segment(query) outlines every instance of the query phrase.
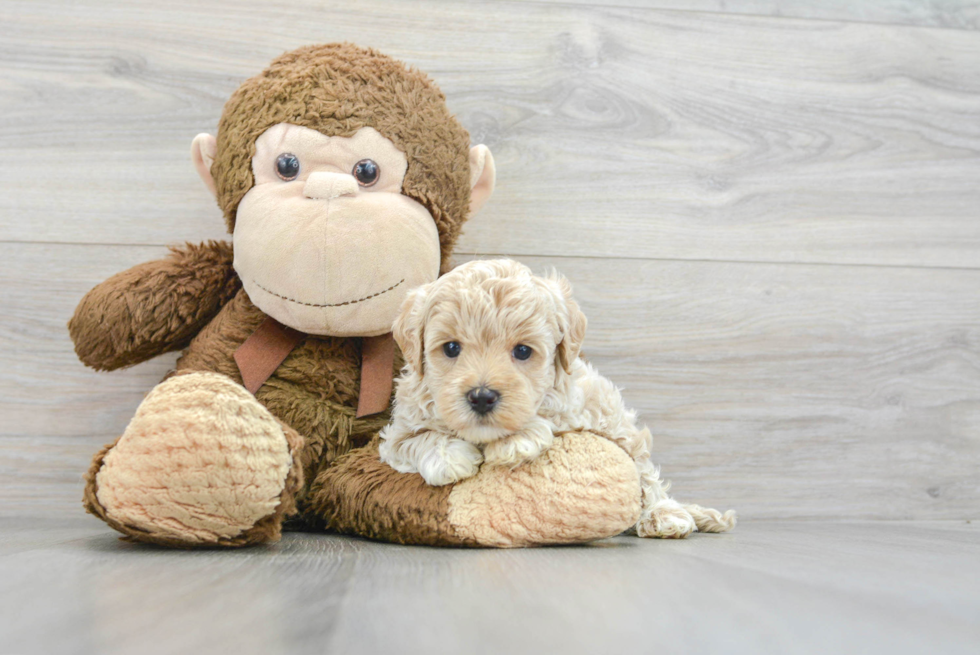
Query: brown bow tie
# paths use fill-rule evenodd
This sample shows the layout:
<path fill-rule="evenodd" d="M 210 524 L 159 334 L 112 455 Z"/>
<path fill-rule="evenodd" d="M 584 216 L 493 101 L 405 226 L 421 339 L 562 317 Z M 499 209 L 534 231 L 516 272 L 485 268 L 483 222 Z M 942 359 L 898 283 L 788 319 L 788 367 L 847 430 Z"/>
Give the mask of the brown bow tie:
<path fill-rule="evenodd" d="M 267 318 L 234 353 L 234 358 L 241 373 L 244 385 L 254 395 L 288 356 L 308 335 L 280 323 L 271 317 Z M 384 412 L 389 406 L 393 382 L 393 373 L 395 346 L 392 334 L 362 338 L 361 381 L 356 418 Z"/>

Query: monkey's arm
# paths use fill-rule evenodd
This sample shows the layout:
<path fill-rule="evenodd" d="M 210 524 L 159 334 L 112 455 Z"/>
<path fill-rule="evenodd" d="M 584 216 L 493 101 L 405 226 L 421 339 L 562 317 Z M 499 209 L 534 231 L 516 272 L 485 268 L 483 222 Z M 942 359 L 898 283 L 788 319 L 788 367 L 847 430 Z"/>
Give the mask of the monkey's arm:
<path fill-rule="evenodd" d="M 77 354 L 83 363 L 98 370 L 112 370 L 142 362 L 165 352 L 181 349 L 197 334 L 240 289 L 241 283 L 233 268 L 233 251 L 230 243 L 211 241 L 198 245 L 189 244 L 173 248 L 167 258 L 141 264 L 114 276 L 92 289 L 80 302 L 68 327 Z"/>

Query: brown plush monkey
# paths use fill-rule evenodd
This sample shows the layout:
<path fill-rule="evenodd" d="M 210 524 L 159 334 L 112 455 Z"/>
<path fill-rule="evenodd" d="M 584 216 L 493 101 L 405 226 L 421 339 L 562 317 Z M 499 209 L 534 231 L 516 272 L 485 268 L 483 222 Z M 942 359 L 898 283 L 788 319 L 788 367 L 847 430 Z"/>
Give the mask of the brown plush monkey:
<path fill-rule="evenodd" d="M 462 223 L 486 201 L 494 187 L 494 161 L 485 146 L 470 147 L 468 134 L 448 111 L 443 95 L 427 77 L 382 54 L 346 43 L 301 48 L 277 58 L 263 73 L 245 82 L 226 104 L 216 138 L 199 134 L 191 148 L 195 165 L 223 211 L 235 245 L 214 242 L 175 248 L 167 259 L 137 266 L 100 284 L 83 298 L 68 326 L 80 359 L 95 369 L 112 370 L 183 348 L 174 373 L 149 393 L 122 437 L 97 454 L 86 478 L 85 507 L 132 540 L 175 546 L 240 546 L 277 540 L 288 516 L 298 527 L 333 530 L 405 543 L 509 546 L 584 541 L 614 535 L 636 522 L 640 489 L 631 460 L 608 441 L 588 434 L 562 435 L 547 456 L 513 471 L 487 471 L 452 487 L 428 488 L 418 475 L 401 475 L 378 461 L 376 433 L 386 423 L 391 378 L 398 363 L 388 332 L 406 292 L 445 271 Z"/>

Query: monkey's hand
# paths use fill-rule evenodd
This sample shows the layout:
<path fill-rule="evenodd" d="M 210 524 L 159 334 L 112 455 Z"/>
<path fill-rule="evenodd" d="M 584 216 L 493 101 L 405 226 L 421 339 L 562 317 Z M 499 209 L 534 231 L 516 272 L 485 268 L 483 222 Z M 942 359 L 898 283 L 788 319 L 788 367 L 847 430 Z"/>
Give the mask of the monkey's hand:
<path fill-rule="evenodd" d="M 181 349 L 197 334 L 240 289 L 241 283 L 233 268 L 233 251 L 230 243 L 211 241 L 198 245 L 189 244 L 173 248 L 167 258 L 139 265 L 116 275 L 95 287 L 82 299 L 68 325 L 77 355 L 83 363 L 98 370 L 112 370 L 142 362 L 165 352 Z"/>

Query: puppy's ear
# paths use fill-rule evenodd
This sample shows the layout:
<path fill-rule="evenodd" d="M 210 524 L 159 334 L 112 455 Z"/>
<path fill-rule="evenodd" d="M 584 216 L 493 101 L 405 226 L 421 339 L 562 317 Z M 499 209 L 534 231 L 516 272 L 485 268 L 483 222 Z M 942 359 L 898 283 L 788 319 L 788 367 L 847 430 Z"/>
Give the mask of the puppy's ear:
<path fill-rule="evenodd" d="M 573 298 L 571 285 L 565 277 L 554 272 L 549 278 L 557 287 L 561 300 L 558 304 L 559 324 L 563 337 L 557 347 L 556 358 L 556 364 L 567 374 L 571 374 L 571 365 L 579 356 L 584 339 L 587 325 L 587 318 Z"/>
<path fill-rule="evenodd" d="M 424 346 L 424 304 L 426 293 L 426 286 L 414 289 L 410 292 L 403 302 L 400 313 L 393 324 L 392 331 L 395 340 L 402 352 L 406 362 L 410 366 L 421 375 L 423 374 Z"/>

